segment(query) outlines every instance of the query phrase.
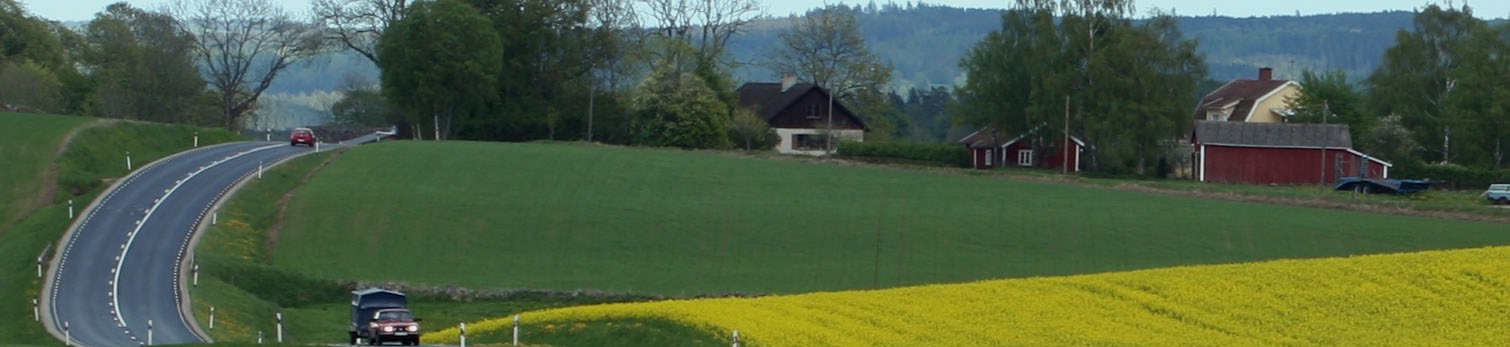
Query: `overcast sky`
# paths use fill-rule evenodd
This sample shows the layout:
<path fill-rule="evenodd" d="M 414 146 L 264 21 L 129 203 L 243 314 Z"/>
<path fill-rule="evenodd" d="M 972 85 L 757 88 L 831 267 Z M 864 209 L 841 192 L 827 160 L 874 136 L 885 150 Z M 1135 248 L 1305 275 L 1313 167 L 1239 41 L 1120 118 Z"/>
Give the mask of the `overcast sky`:
<path fill-rule="evenodd" d="M 1177 0 L 1144 0 L 1136 2 L 1140 14 L 1154 8 L 1173 10 L 1182 15 L 1208 15 L 1214 13 L 1225 16 L 1241 17 L 1302 14 L 1303 15 L 1349 12 L 1375 12 L 1387 10 L 1410 10 L 1426 3 L 1443 3 L 1439 1 L 1419 0 L 1277 0 L 1255 1 Z M 82 21 L 90 19 L 109 4 L 121 0 L 20 0 L 32 14 L 53 20 Z M 1510 0 L 1479 1 L 1457 1 L 1453 3 L 1468 3 L 1474 10 L 1475 15 L 1481 18 L 1504 18 L 1510 15 Z M 764 0 L 768 13 L 775 16 L 799 13 L 824 2 L 808 0 Z M 974 8 L 1005 8 L 1012 0 L 928 0 L 924 3 Z M 302 13 L 310 8 L 309 0 L 273 0 L 281 3 L 289 10 Z M 138 7 L 154 9 L 170 0 L 124 0 Z M 869 0 L 850 0 L 846 1 L 828 1 L 830 3 L 867 4 Z M 884 4 L 893 0 L 876 0 L 876 4 Z M 908 1 L 893 1 L 904 5 Z"/>

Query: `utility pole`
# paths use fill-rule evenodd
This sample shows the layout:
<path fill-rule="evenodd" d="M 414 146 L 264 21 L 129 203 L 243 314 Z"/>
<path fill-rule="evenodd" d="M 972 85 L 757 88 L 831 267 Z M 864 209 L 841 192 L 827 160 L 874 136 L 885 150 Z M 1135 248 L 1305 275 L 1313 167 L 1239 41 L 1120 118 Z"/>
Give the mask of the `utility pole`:
<path fill-rule="evenodd" d="M 1330 134 L 1327 128 L 1327 119 L 1330 113 L 1328 100 L 1324 100 L 1324 108 L 1322 116 L 1322 124 L 1323 140 L 1321 146 L 1321 152 L 1319 183 L 1320 188 L 1325 192 L 1326 186 L 1325 176 L 1326 170 L 1326 154 L 1327 144 Z"/>
<path fill-rule="evenodd" d="M 1070 159 L 1070 142 L 1069 128 L 1070 106 L 1070 96 L 1066 94 L 1065 101 L 1064 126 L 1064 140 L 1062 145 L 1063 149 L 1063 155 L 1061 159 L 1062 167 L 1062 174 L 1067 176 L 1069 171 Z"/>

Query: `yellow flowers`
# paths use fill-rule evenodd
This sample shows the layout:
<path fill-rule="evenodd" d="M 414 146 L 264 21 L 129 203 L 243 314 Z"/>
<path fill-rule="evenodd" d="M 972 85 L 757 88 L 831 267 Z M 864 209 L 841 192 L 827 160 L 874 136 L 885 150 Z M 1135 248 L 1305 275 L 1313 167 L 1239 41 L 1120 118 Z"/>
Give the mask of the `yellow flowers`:
<path fill-rule="evenodd" d="M 657 318 L 671 320 L 724 337 L 738 329 L 748 346 L 1049 346 L 1076 345 L 1197 346 L 1500 346 L 1510 340 L 1510 248 L 1495 248 L 1312 260 L 1287 260 L 1252 264 L 1187 267 L 1082 276 L 1000 280 L 871 291 L 824 293 L 748 299 L 713 299 L 588 306 L 523 313 L 526 322 L 562 324 L 607 319 Z M 512 316 L 471 325 L 473 332 L 512 329 Z M 456 330 L 432 333 L 426 341 L 456 341 Z"/>

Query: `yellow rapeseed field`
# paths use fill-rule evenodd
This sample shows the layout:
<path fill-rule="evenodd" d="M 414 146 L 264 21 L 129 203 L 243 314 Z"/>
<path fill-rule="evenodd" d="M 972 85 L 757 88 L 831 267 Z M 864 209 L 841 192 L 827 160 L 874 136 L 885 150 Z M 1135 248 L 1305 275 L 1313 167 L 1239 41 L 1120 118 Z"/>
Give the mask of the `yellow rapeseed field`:
<path fill-rule="evenodd" d="M 808 294 L 747 299 L 710 299 L 588 306 L 523 313 L 523 319 L 533 323 L 568 324 L 608 319 L 658 318 L 680 322 L 721 336 L 738 329 L 750 346 L 1368 346 L 1510 346 L 1510 247 L 1491 248 L 1312 260 L 1289 260 L 1237 265 L 1198 266 L 1080 276 L 1000 280 L 882 290 Z M 503 331 L 512 328 L 512 316 L 473 324 L 470 332 Z M 458 333 L 453 329 L 426 335 L 426 341 L 455 343 Z"/>

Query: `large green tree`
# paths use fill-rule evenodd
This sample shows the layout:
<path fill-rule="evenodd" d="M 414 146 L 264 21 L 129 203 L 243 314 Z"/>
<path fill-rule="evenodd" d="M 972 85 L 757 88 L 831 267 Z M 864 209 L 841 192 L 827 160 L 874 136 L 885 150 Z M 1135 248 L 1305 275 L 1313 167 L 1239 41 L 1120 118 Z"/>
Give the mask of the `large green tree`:
<path fill-rule="evenodd" d="M 1480 47 L 1474 47 L 1474 37 L 1489 30 L 1485 21 L 1473 17 L 1470 7 L 1445 8 L 1432 4 L 1419 11 L 1410 30 L 1399 30 L 1395 46 L 1386 51 L 1382 65 L 1368 78 L 1371 113 L 1378 115 L 1399 115 L 1404 128 L 1410 129 L 1416 140 L 1432 153 L 1417 153 L 1420 159 L 1449 163 L 1462 163 L 1469 158 L 1458 158 L 1454 150 L 1465 146 L 1454 139 L 1477 130 L 1467 126 L 1476 115 L 1468 104 L 1479 102 L 1471 95 L 1463 95 L 1465 78 L 1471 80 L 1480 67 L 1467 63 L 1484 58 L 1475 55 L 1487 53 Z"/>
<path fill-rule="evenodd" d="M 1300 83 L 1302 88 L 1299 94 L 1286 101 L 1288 106 L 1295 113 L 1287 120 L 1292 123 L 1317 123 L 1344 124 L 1349 126 L 1350 134 L 1355 146 L 1366 151 L 1372 152 L 1371 141 L 1365 139 L 1373 132 L 1369 131 L 1379 122 L 1376 117 L 1367 117 L 1364 108 L 1362 95 L 1348 78 L 1346 72 L 1339 70 L 1321 73 L 1305 69 L 1301 74 Z"/>
<path fill-rule="evenodd" d="M 1136 24 L 1124 16 L 1131 11 L 1131 2 L 1113 1 L 1027 2 L 1003 14 L 1002 28 L 991 33 L 967 55 L 961 65 L 970 77 L 959 90 L 961 122 L 977 126 L 992 125 L 1007 134 L 1037 134 L 1028 140 L 1038 142 L 1039 148 L 1056 148 L 1065 132 L 1077 134 L 1089 142 L 1091 149 L 1087 160 L 1094 169 L 1149 174 L 1147 168 L 1156 159 L 1166 158 L 1171 145 L 1189 129 L 1189 111 L 1197 82 L 1205 78 L 1206 66 L 1193 41 L 1184 39 L 1172 17 L 1163 13 Z"/>
<path fill-rule="evenodd" d="M 668 63 L 658 68 L 642 82 L 633 104 L 634 119 L 633 124 L 634 144 L 644 146 L 694 148 L 726 148 L 730 146 L 728 133 L 731 128 L 729 108 L 700 76 L 690 71 L 679 71 Z"/>
<path fill-rule="evenodd" d="M 444 140 L 469 125 L 496 100 L 496 79 L 500 72 L 503 50 L 499 37 L 492 28 L 492 22 L 475 8 L 461 0 L 439 0 L 414 4 L 403 19 L 393 23 L 378 44 L 378 61 L 382 71 L 382 93 L 395 105 L 401 108 L 415 128 L 428 127 L 433 139 Z M 416 136 L 424 136 L 426 132 L 416 128 Z"/>
<path fill-rule="evenodd" d="M 205 84 L 194 64 L 194 39 L 178 29 L 176 19 L 164 13 L 150 12 L 135 8 L 125 3 L 117 3 L 109 6 L 85 27 L 86 43 L 83 60 L 88 69 L 94 88 L 88 100 L 89 107 L 93 114 L 105 117 L 146 120 L 161 122 L 212 125 L 217 124 L 214 118 L 206 118 L 214 113 L 212 105 L 207 105 Z"/>
<path fill-rule="evenodd" d="M 0 0 L 0 79 L 6 83 L 0 83 L 0 104 L 9 105 L 20 110 L 34 112 L 71 112 L 73 107 L 67 102 L 74 98 L 64 93 L 77 89 L 68 87 L 65 82 L 74 81 L 77 74 L 69 55 L 59 36 L 67 31 L 31 15 L 16 0 Z"/>

